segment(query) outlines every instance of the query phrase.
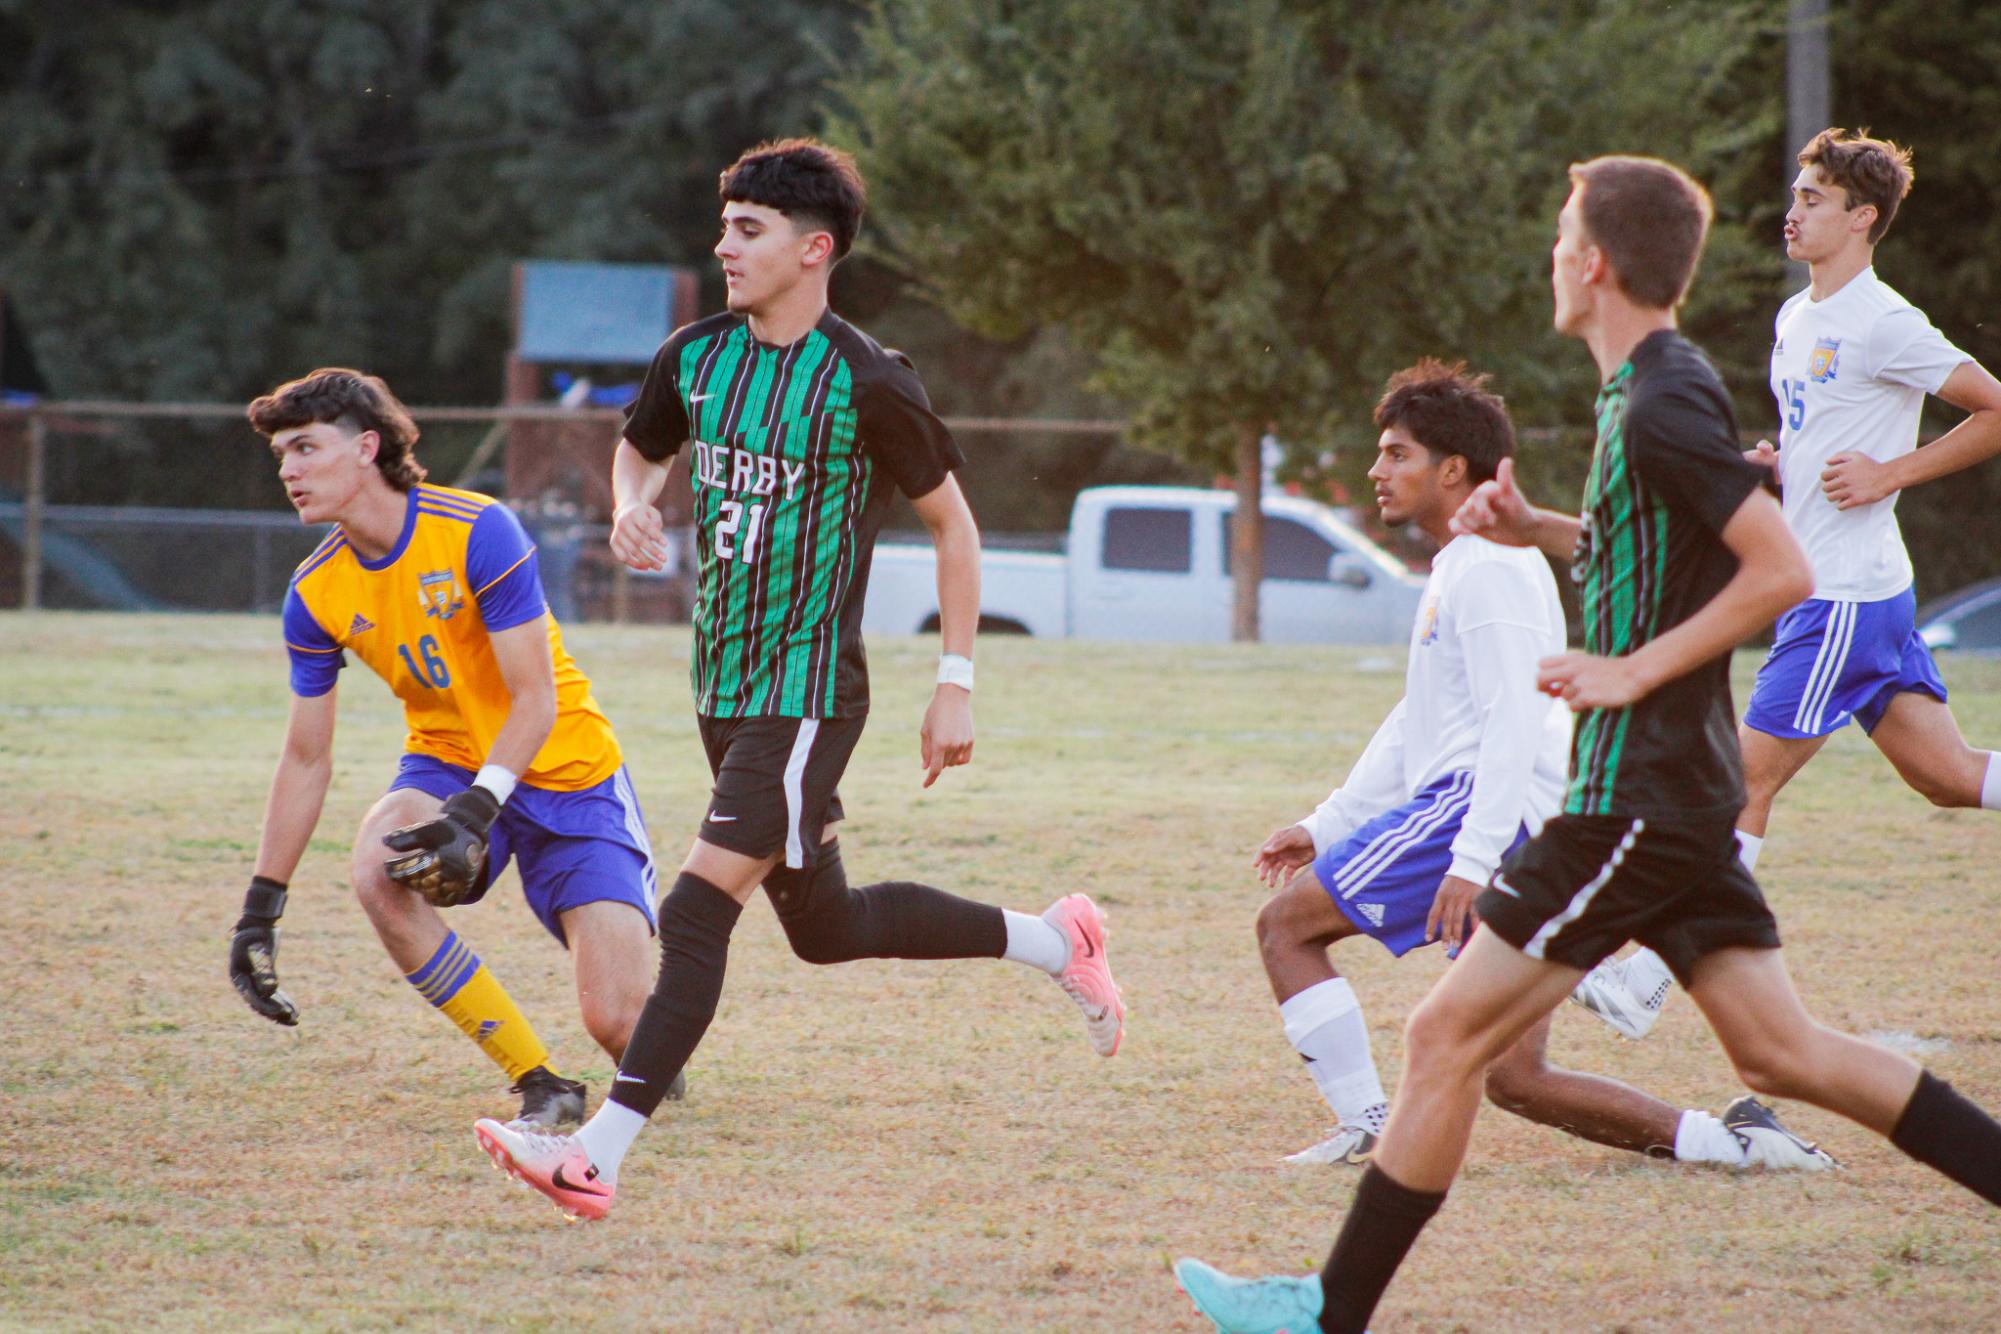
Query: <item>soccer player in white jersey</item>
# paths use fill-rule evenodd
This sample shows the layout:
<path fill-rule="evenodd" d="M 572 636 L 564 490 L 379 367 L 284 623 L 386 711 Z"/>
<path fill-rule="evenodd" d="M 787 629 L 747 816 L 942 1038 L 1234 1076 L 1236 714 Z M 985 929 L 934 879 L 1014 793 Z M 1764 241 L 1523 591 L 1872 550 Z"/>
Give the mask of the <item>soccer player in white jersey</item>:
<path fill-rule="evenodd" d="M 1934 329 L 1925 315 L 1875 274 L 1874 255 L 1913 179 L 1909 151 L 1891 142 L 1833 127 L 1818 134 L 1800 152 L 1784 233 L 1788 258 L 1808 264 L 1811 284 L 1784 302 L 1776 320 L 1769 379 L 1781 417 L 1778 449 L 1762 441 L 1751 456 L 1777 472 L 1785 517 L 1814 566 L 1815 593 L 1780 619 L 1739 730 L 1748 799 L 1738 822 L 1740 854 L 1754 868 L 1777 794 L 1837 731 L 1856 720 L 1909 786 L 1939 807 L 2001 809 L 2001 760 L 1963 740 L 1929 650 L 1914 629 L 1913 573 L 1894 514 L 1900 490 L 1964 470 L 2001 452 L 2001 382 Z M 1643 1036 L 1668 991 L 1667 969 L 1644 950 L 1587 975 L 1575 998 L 1629 1036 Z M 1922 450 L 1916 446 L 1920 415 L 1928 393 L 1971 415 Z"/>
<path fill-rule="evenodd" d="M 1427 359 L 1392 376 L 1373 416 L 1380 434 L 1378 460 L 1369 472 L 1385 522 L 1416 525 L 1440 545 L 1411 635 L 1405 692 L 1342 785 L 1307 818 L 1272 834 L 1253 863 L 1275 893 L 1257 918 L 1260 948 L 1286 1032 L 1336 1116 L 1334 1135 L 1287 1161 L 1366 1165 L 1389 1112 L 1358 1000 L 1328 956 L 1334 942 L 1366 934 L 1398 956 L 1441 938 L 1455 954 L 1472 926 L 1470 906 L 1509 850 L 1537 831 L 1563 800 L 1571 738 L 1570 712 L 1536 688 L 1536 664 L 1566 648 L 1565 618 L 1553 576 L 1541 552 L 1450 531 L 1451 516 L 1514 450 L 1514 432 L 1502 401 L 1464 368 Z M 1488 1068 L 1485 1090 L 1497 1106 L 1611 1147 L 1681 1160 L 1817 1170 L 1833 1165 L 1829 1156 L 1789 1132 L 1754 1097 L 1739 1098 L 1720 1119 L 1701 1110 L 1682 1111 L 1613 1079 L 1548 1066 L 1546 1014 Z"/>

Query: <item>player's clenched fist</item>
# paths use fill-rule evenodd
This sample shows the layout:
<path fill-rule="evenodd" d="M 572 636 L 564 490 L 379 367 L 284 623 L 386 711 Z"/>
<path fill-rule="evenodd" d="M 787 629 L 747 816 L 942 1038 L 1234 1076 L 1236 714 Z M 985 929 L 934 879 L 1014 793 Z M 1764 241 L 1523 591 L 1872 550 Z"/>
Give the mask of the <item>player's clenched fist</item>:
<path fill-rule="evenodd" d="M 501 808 L 498 800 L 482 786 L 474 785 L 447 798 L 437 818 L 397 829 L 382 838 L 386 847 L 403 855 L 385 859 L 385 870 L 391 879 L 419 893 L 436 907 L 450 907 L 467 901 L 474 894 L 486 862 L 488 833 Z"/>
<path fill-rule="evenodd" d="M 297 1026 L 298 1009 L 279 988 L 275 964 L 277 945 L 277 924 L 286 903 L 286 886 L 262 877 L 253 877 L 242 913 L 230 936 L 229 975 L 232 983 L 255 1012 L 283 1026 Z"/>
<path fill-rule="evenodd" d="M 657 571 L 666 569 L 668 549 L 664 525 L 660 512 L 652 503 L 632 501 L 618 507 L 614 514 L 609 544 L 614 555 L 626 566 L 639 570 Z"/>

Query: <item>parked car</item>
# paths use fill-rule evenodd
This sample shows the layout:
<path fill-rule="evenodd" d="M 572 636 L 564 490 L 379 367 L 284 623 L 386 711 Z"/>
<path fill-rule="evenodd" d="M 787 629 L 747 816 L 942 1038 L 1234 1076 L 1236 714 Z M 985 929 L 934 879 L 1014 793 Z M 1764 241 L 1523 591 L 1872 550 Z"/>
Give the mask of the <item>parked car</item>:
<path fill-rule="evenodd" d="M 1947 649 L 2001 655 L 2001 578 L 1992 578 L 1965 587 L 1927 604 L 1916 612 L 1916 627 L 1927 646 L 1935 650 Z"/>
<path fill-rule="evenodd" d="M 1063 555 L 983 549 L 981 628 L 1049 637 L 1196 642 L 1229 640 L 1233 591 L 1229 544 L 1236 500 L 1233 492 L 1173 487 L 1107 487 L 1089 489 L 1077 496 Z M 1425 583 L 1323 504 L 1294 496 L 1266 497 L 1260 622 L 1262 638 L 1271 642 L 1391 644 L 1405 642 Z M 867 633 L 906 634 L 935 630 L 938 622 L 934 551 L 926 544 L 885 543 L 876 549 L 862 622 Z"/>

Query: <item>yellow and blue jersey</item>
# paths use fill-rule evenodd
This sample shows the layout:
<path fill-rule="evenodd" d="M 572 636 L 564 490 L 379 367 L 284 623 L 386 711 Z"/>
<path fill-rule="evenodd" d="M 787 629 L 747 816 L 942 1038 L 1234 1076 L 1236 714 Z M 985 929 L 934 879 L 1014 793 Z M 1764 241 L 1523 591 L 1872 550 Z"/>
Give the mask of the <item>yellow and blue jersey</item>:
<path fill-rule="evenodd" d="M 512 510 L 484 495 L 421 483 L 410 491 L 404 524 L 395 546 L 379 561 L 364 560 L 337 527 L 299 567 L 287 592 L 283 620 L 294 694 L 314 698 L 331 690 L 350 652 L 381 676 L 405 705 L 408 751 L 469 769 L 480 768 L 512 705 L 490 642 L 491 633 L 528 623 L 547 611 L 533 546 Z M 620 769 L 621 753 L 609 723 L 591 694 L 590 683 L 563 646 L 560 629 L 551 615 L 547 626 L 557 689 L 557 722 L 521 781 L 557 793 L 589 789 Z"/>

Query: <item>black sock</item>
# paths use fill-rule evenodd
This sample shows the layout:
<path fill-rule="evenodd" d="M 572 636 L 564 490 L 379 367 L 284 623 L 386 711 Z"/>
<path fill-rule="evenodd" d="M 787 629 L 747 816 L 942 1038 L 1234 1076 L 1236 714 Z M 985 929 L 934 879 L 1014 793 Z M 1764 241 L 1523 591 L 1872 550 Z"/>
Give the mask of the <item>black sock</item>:
<path fill-rule="evenodd" d="M 864 958 L 938 959 L 1003 956 L 1006 945 L 1006 924 L 1000 908 L 956 896 L 930 886 L 911 882 L 885 882 L 854 889 L 847 884 L 837 844 L 831 842 L 821 847 L 810 871 L 775 870 L 765 882 L 796 955 L 809 963 L 828 964 Z"/>
<path fill-rule="evenodd" d="M 730 936 L 743 908 L 728 894 L 702 878 L 683 871 L 661 902 L 659 914 L 661 966 L 656 982 L 631 1035 L 608 1099 L 650 1117 L 699 1043 L 713 1019 L 722 990 Z"/>
<path fill-rule="evenodd" d="M 1975 1104 L 1928 1071 L 1921 1071 L 1917 1086 L 1890 1135 L 1892 1144 L 1914 1159 L 1930 1166 L 1994 1204 L 2001 1205 L 2001 1125 Z"/>
<path fill-rule="evenodd" d="M 1364 1171 L 1340 1233 L 1321 1274 L 1323 1309 L 1319 1322 L 1324 1334 L 1362 1334 L 1379 1300 L 1424 1226 L 1442 1205 L 1446 1193 L 1417 1191 L 1401 1186 L 1372 1162 Z"/>

